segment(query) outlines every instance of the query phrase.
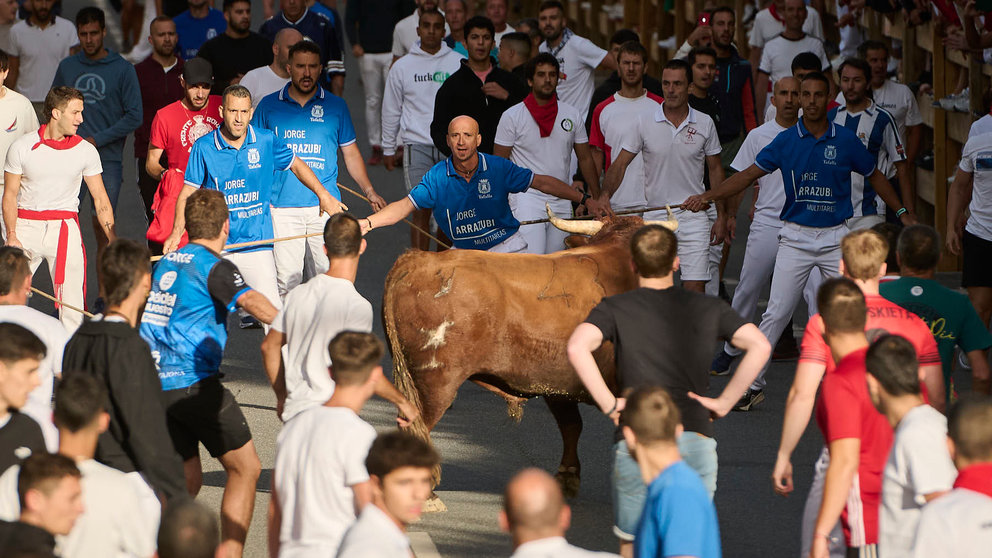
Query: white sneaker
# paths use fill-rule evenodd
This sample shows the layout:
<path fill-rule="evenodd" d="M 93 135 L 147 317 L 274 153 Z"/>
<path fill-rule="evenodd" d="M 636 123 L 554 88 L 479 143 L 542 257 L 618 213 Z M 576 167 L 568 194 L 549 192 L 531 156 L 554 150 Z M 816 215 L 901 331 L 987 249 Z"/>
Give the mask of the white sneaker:
<path fill-rule="evenodd" d="M 965 113 L 969 112 L 970 108 L 970 92 L 969 88 L 965 88 L 956 98 L 954 102 L 954 110 Z"/>

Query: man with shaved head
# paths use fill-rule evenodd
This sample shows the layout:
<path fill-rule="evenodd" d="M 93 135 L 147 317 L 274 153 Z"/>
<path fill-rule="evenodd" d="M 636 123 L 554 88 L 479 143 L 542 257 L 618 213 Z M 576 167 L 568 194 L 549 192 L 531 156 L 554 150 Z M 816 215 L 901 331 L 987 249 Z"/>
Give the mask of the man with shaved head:
<path fill-rule="evenodd" d="M 295 28 L 287 27 L 277 32 L 272 46 L 273 60 L 271 64 L 254 69 L 246 73 L 239 83 L 247 88 L 251 94 L 253 107 L 257 107 L 262 98 L 280 90 L 290 81 L 289 67 L 289 51 L 292 46 L 304 39 L 303 35 Z"/>
<path fill-rule="evenodd" d="M 482 140 L 477 122 L 470 117 L 462 115 L 452 119 L 449 125 L 446 140 L 452 155 L 431 168 L 405 198 L 390 204 L 367 218 L 360 220 L 363 235 L 374 228 L 395 224 L 417 209 L 431 209 L 440 228 L 453 242 L 454 248 L 486 250 L 496 252 L 524 252 L 528 246 L 518 232 L 519 224 L 510 211 L 509 194 L 525 191 L 532 187 L 547 194 L 585 204 L 592 215 L 604 209 L 604 204 L 574 189 L 569 185 L 553 177 L 538 174 L 518 166 L 504 158 L 479 152 L 478 148 Z"/>
<path fill-rule="evenodd" d="M 548 556 L 563 557 L 609 557 L 615 554 L 588 551 L 569 544 L 563 536 L 570 526 L 571 512 L 556 481 L 545 471 L 530 467 L 518 473 L 508 482 L 504 496 L 504 506 L 499 515 L 500 528 L 512 536 L 514 548 L 513 558 Z"/>

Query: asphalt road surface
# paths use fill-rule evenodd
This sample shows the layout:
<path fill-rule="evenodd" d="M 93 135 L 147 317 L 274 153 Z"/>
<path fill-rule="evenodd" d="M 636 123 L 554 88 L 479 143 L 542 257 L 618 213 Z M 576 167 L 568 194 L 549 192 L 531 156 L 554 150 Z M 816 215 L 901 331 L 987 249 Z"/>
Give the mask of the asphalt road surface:
<path fill-rule="evenodd" d="M 508 556 L 512 550 L 509 537 L 499 530 L 497 518 L 506 479 L 524 467 L 538 467 L 553 473 L 560 459 L 561 441 L 549 411 L 541 400 L 529 401 L 519 424 L 508 416 L 505 402 L 473 384 L 466 384 L 431 436 L 443 459 L 443 477 L 437 492 L 449 511 L 429 514 L 410 529 L 418 542 L 429 538 L 443 557 Z M 795 362 L 772 364 L 765 402 L 749 413 L 734 413 L 716 423 L 720 467 L 716 497 L 724 554 L 728 557 L 792 558 L 798 555 L 800 519 L 814 461 L 823 441 L 812 423 L 794 455 L 796 493 L 787 499 L 774 494 L 770 479 L 780 432 L 785 398 L 792 380 Z M 281 425 L 274 411 L 275 399 L 265 377 L 260 358 L 261 330 L 239 330 L 234 321 L 222 366 L 225 383 L 241 405 L 251 427 L 263 468 L 257 491 L 255 513 L 248 537 L 246 557 L 257 558 L 267 556 L 265 519 L 277 436 Z M 573 543 L 594 550 L 616 551 L 617 542 L 612 534 L 611 475 L 612 424 L 593 407 L 582 406 L 585 428 L 581 436 L 582 484 L 578 497 L 570 501 L 573 522 L 567 536 Z M 403 224 L 370 232 L 357 279 L 357 290 L 376 306 L 375 332 L 384 339 L 380 311 L 385 276 L 399 254 L 409 245 L 409 229 Z M 135 182 L 135 167 L 129 142 L 125 156 L 124 185 L 117 213 L 119 235 L 141 240 L 146 227 Z M 353 118 L 362 152 L 368 155 L 363 93 L 355 60 L 348 52 L 345 97 Z M 204 487 L 198 498 L 213 509 L 218 509 L 226 476 L 218 463 L 203 452 Z M 400 169 L 389 173 L 381 166 L 369 168 L 375 189 L 389 202 L 405 196 Z M 393 406 L 374 399 L 361 415 L 381 432 L 395 427 Z M 747 225 L 746 213 L 742 211 L 738 235 L 726 275 L 731 290 L 740 271 Z M 345 192 L 343 200 L 357 217 L 370 214 L 369 205 Z M 82 220 L 90 262 L 95 262 L 95 245 L 88 217 Z M 84 2 L 66 1 L 63 15 L 71 19 Z M 51 293 L 47 272 L 41 269 L 34 285 Z M 719 393 L 728 380 L 714 378 L 710 394 Z M 95 296 L 95 272 L 90 264 L 90 304 Z M 35 296 L 31 305 L 51 312 L 52 306 Z M 261 19 L 261 2 L 254 1 L 256 28 Z M 344 170 L 339 181 L 358 189 Z M 803 326 L 805 312 L 797 312 L 797 329 Z M 391 367 L 387 357 L 383 363 L 387 374 Z M 112 28 L 107 44 L 114 45 Z"/>

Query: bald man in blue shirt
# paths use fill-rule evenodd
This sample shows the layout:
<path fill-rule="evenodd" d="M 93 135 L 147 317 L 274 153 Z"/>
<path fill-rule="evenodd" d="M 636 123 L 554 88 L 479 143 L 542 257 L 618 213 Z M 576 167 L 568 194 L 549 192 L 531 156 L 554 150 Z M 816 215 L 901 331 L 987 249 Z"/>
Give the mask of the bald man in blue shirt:
<path fill-rule="evenodd" d="M 704 209 L 709 203 L 736 195 L 757 179 L 776 170 L 781 170 L 786 194 L 781 219 L 785 222 L 781 232 L 771 288 L 772 294 L 758 327 L 768 339 L 778 339 L 788 322 L 815 267 L 820 271 L 818 278 L 839 277 L 840 241 L 848 232 L 846 221 L 853 216 L 851 172 L 861 174 L 888 207 L 899 208 L 896 213 L 905 225 L 916 223 L 915 217 L 902 206 L 895 191 L 882 172 L 876 168 L 876 160 L 852 131 L 828 121 L 829 80 L 818 71 L 807 75 L 801 85 L 802 117 L 796 125 L 783 131 L 759 153 L 753 165 L 726 180 L 718 188 L 687 198 L 684 207 L 695 212 Z M 764 399 L 765 367 L 734 409 L 747 412 Z M 817 308 L 809 307 L 810 316 Z"/>

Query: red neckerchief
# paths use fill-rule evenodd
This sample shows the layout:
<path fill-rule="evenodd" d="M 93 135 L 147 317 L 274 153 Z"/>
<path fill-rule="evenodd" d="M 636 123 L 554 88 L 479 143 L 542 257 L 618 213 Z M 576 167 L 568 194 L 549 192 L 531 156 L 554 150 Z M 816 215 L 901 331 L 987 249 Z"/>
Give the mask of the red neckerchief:
<path fill-rule="evenodd" d="M 769 11 L 773 18 L 779 22 L 784 23 L 784 19 L 778 14 L 776 6 L 773 1 L 773 3 L 769 5 Z"/>
<path fill-rule="evenodd" d="M 538 125 L 540 133 L 540 137 L 548 137 L 552 132 L 557 115 L 558 104 L 557 99 L 557 95 L 553 96 L 552 100 L 543 106 L 539 106 L 532 92 L 522 101 Z"/>
<path fill-rule="evenodd" d="M 81 137 L 76 135 L 67 136 L 60 140 L 45 139 L 44 134 L 47 124 L 42 124 L 38 130 L 39 140 L 32 148 L 32 151 L 42 145 L 45 145 L 57 150 L 66 150 L 74 147 L 83 141 Z"/>
<path fill-rule="evenodd" d="M 992 497 L 992 463 L 981 463 L 969 466 L 959 471 L 956 481 L 954 483 L 954 488 L 963 488 L 977 492 Z"/>

